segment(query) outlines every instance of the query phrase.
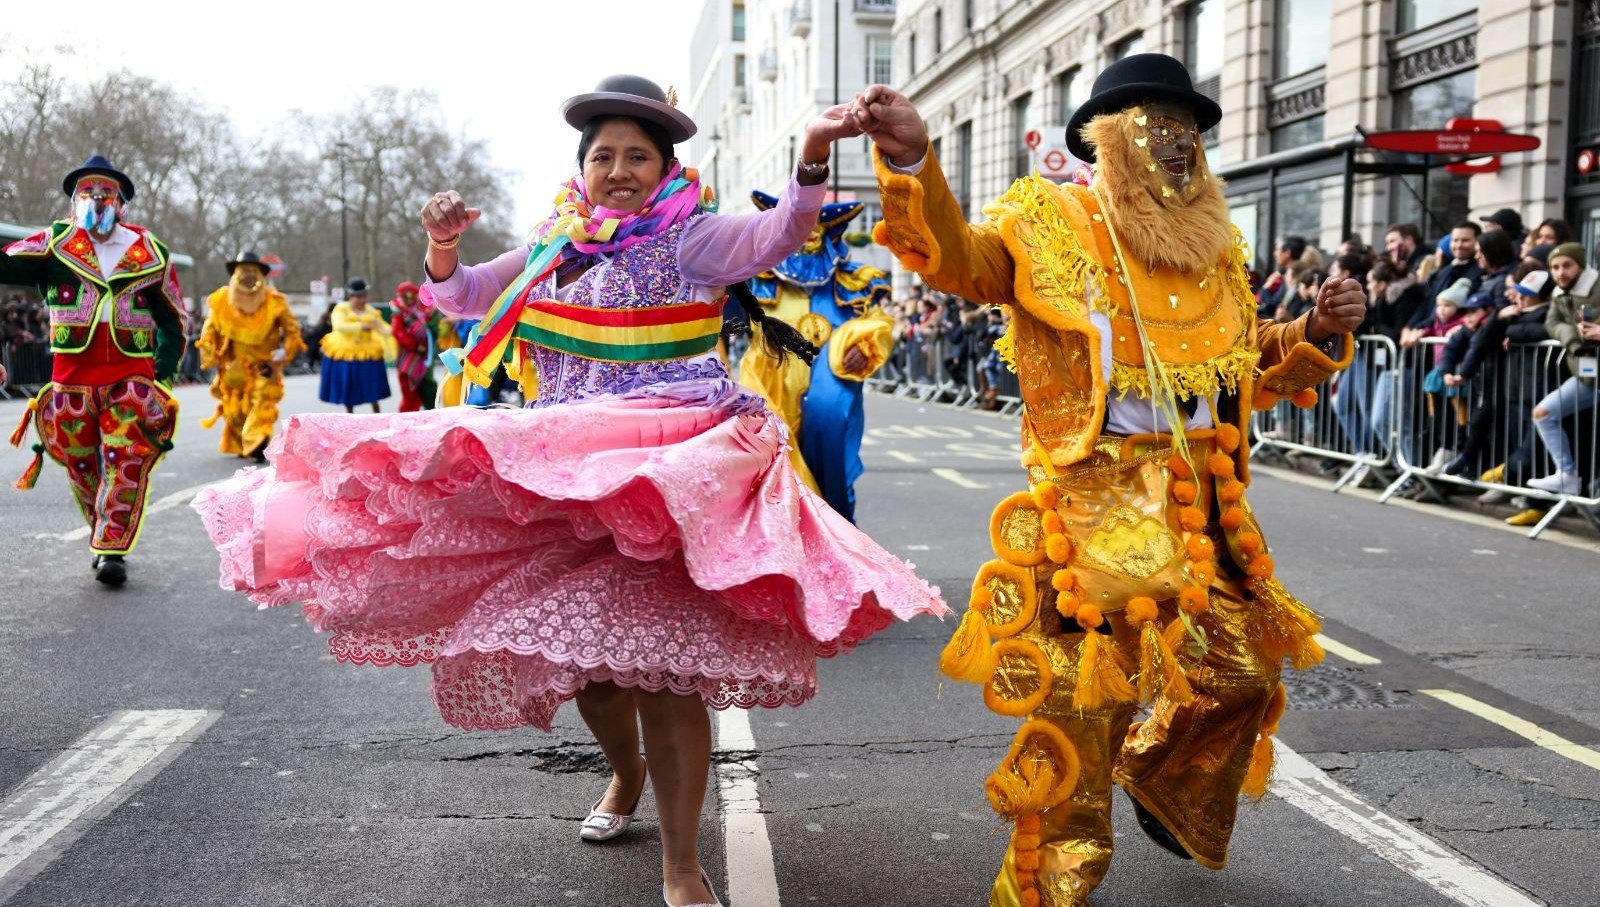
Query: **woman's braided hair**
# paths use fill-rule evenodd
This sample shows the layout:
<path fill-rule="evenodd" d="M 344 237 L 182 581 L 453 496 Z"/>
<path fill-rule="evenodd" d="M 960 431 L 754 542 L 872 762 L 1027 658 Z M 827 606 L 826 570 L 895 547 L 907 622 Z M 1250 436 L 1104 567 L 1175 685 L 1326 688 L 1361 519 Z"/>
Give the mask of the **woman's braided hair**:
<path fill-rule="evenodd" d="M 759 301 L 744 281 L 728 286 L 728 291 L 740 304 L 751 328 L 750 333 L 753 339 L 757 336 L 754 327 L 760 327 L 759 336 L 767 353 L 782 362 L 791 352 L 807 364 L 811 364 L 820 351 L 793 327 L 782 321 L 767 314 Z"/>

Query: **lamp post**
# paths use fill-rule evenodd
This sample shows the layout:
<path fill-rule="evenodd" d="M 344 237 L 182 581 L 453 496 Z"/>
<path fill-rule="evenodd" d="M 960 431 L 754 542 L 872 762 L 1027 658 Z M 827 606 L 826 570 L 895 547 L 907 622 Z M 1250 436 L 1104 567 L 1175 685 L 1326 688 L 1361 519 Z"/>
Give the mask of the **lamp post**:
<path fill-rule="evenodd" d="M 717 164 L 720 157 L 721 149 L 720 143 L 722 139 L 719 131 L 714 129 L 709 138 L 711 145 L 710 160 L 708 170 L 708 185 L 720 198 L 720 194 L 717 190 L 715 176 Z"/>
<path fill-rule="evenodd" d="M 349 264 L 346 189 L 346 163 L 347 153 L 350 147 L 347 142 L 340 140 L 335 146 L 339 162 L 339 191 L 341 226 L 341 287 L 347 287 L 349 280 Z"/>

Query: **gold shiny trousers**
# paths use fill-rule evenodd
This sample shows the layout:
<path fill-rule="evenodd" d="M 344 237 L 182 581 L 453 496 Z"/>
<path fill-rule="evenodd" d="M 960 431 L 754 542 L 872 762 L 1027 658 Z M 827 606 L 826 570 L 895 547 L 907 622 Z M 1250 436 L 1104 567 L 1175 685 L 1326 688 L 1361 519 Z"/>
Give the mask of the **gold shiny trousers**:
<path fill-rule="evenodd" d="M 1265 655 L 1260 610 L 1245 574 L 1229 554 L 1225 534 L 1218 525 L 1214 481 L 1202 475 L 1200 499 L 1209 519 L 1204 534 L 1216 541 L 1217 575 L 1209 590 L 1209 606 L 1191 618 L 1209 642 L 1201 658 L 1179 657 L 1194 696 L 1183 705 L 1158 697 L 1145 720 L 1135 721 L 1141 707 L 1130 703 L 1114 703 L 1095 709 L 1079 709 L 1074 699 L 1083 634 L 1078 624 L 1056 612 L 1056 593 L 1047 580 L 1053 565 L 1036 566 L 1038 604 L 1034 620 L 1017 636 L 1038 646 L 1048 659 L 1053 677 L 1048 697 L 1026 718 L 1045 720 L 1063 732 L 1077 752 L 1080 768 L 1077 783 L 1066 800 L 1040 813 L 1034 901 L 1018 884 L 1016 848 L 1010 846 L 990 897 L 992 907 L 1024 907 L 1032 902 L 1051 907 L 1081 907 L 1108 871 L 1113 852 L 1112 784 L 1120 785 L 1169 828 L 1200 865 L 1223 869 L 1243 783 L 1263 725 L 1280 680 L 1283 653 Z M 1139 634 L 1120 610 L 1106 614 L 1118 664 L 1125 675 L 1137 672 Z M 1106 462 L 1153 449 L 1108 438 L 1082 467 Z M 1158 602 L 1162 627 L 1179 617 L 1176 600 Z M 1190 443 L 1199 464 L 1212 452 L 1209 442 Z M 1030 478 L 1041 482 L 1045 475 L 1035 466 Z M 1031 678 L 1018 678 L 1021 687 L 1034 682 Z"/>
<path fill-rule="evenodd" d="M 201 423 L 209 429 L 219 418 L 223 423 L 222 437 L 219 444 L 220 453 L 249 457 L 269 443 L 279 413 L 279 405 L 285 394 L 281 366 L 273 362 L 242 357 L 232 357 L 220 363 L 210 391 L 219 402 L 216 414 Z"/>

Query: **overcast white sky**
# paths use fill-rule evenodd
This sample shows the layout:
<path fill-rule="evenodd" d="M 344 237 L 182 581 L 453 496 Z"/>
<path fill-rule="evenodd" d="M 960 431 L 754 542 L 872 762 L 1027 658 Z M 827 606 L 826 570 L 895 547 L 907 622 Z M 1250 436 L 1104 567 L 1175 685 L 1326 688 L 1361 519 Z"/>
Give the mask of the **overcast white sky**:
<path fill-rule="evenodd" d="M 150 0 L 140 3 L 82 0 L 68 5 L 10 2 L 0 21 L 0 80 L 10 76 L 24 51 L 48 54 L 63 44 L 76 49 L 69 72 L 120 67 L 158 78 L 227 111 L 246 136 L 263 134 L 296 109 L 312 113 L 336 111 L 378 84 L 433 90 L 455 129 L 486 141 L 495 164 L 518 177 L 506 190 L 515 194 L 520 220 L 539 217 L 555 186 L 575 170 L 576 134 L 560 119 L 559 104 L 568 96 L 590 90 L 604 74 L 631 71 L 688 95 L 689 43 L 702 0 L 606 0 L 600 3 L 565 0 L 462 0 L 408 4 L 295 0 L 244 6 L 187 0 Z M 511 227 L 519 235 L 533 225 L 519 222 Z"/>

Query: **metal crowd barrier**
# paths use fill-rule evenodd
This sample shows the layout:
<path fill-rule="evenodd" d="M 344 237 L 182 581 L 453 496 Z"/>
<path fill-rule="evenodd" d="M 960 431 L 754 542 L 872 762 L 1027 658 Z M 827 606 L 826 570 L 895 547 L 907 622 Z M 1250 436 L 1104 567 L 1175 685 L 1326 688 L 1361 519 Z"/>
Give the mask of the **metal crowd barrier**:
<path fill-rule="evenodd" d="M 1556 473 L 1555 461 L 1541 439 L 1532 415 L 1537 405 L 1570 379 L 1564 347 L 1554 341 L 1509 347 L 1486 359 L 1480 371 L 1458 388 L 1443 387 L 1429 378 L 1442 338 L 1427 338 L 1419 346 L 1402 350 L 1397 374 L 1398 422 L 1395 437 L 1395 466 L 1401 471 L 1379 498 L 1385 502 L 1409 482 L 1419 482 L 1428 496 L 1442 502 L 1450 486 L 1495 491 L 1550 504 L 1543 518 L 1530 529 L 1529 537 L 1537 537 L 1567 508 L 1577 506 L 1600 529 L 1600 517 L 1592 510 L 1600 504 L 1600 412 L 1593 407 L 1564 419 L 1561 426 L 1576 462 L 1579 485 L 1577 493 L 1559 494 L 1532 488 L 1527 481 Z"/>
<path fill-rule="evenodd" d="M 1265 454 L 1292 452 L 1320 457 L 1341 472 L 1332 490 L 1337 491 L 1375 471 L 1389 468 L 1394 460 L 1394 440 L 1399 418 L 1394 403 L 1399 352 L 1393 341 L 1382 335 L 1359 336 L 1350 366 L 1321 389 L 1315 406 L 1303 410 L 1284 400 L 1270 410 L 1254 413 L 1255 451 Z"/>
<path fill-rule="evenodd" d="M 1582 484 L 1576 494 L 1558 494 L 1533 488 L 1526 483 L 1557 471 L 1531 418 L 1535 406 L 1569 379 L 1564 348 L 1553 341 L 1510 347 L 1487 357 L 1476 375 L 1455 389 L 1428 378 L 1443 338 L 1426 338 L 1420 345 L 1403 349 L 1384 335 L 1359 336 L 1350 367 L 1320 388 L 1317 403 L 1305 411 L 1286 401 L 1253 417 L 1254 455 L 1262 457 L 1318 457 L 1336 477 L 1335 492 L 1372 475 L 1386 484 L 1378 500 L 1386 502 L 1410 482 L 1421 485 L 1421 493 L 1442 503 L 1450 490 L 1501 491 L 1508 497 L 1522 496 L 1549 509 L 1528 535 L 1536 538 L 1562 513 L 1574 507 L 1600 529 L 1600 406 L 1563 420 Z M 1014 414 L 1023 407 L 1015 375 L 1003 367 L 985 370 L 984 351 L 975 336 L 957 375 L 945 367 L 951 348 L 943 336 L 926 343 L 916 337 L 899 341 L 884 367 L 868 383 L 869 387 L 895 396 L 975 408 L 992 399 L 1002 414 Z"/>
<path fill-rule="evenodd" d="M 31 396 L 51 380 L 52 363 L 48 341 L 0 343 L 0 360 L 4 365 L 8 376 L 4 385 L 0 387 L 0 398 L 8 399 L 18 396 Z"/>

